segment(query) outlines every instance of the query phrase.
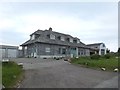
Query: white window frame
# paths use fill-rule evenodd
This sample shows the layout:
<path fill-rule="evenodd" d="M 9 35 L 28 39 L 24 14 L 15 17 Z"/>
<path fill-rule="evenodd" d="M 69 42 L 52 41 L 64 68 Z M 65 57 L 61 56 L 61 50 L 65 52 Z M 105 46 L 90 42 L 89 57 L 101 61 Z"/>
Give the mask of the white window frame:
<path fill-rule="evenodd" d="M 70 38 L 70 42 L 73 42 L 73 40 L 74 39 Z"/>
<path fill-rule="evenodd" d="M 63 37 L 61 37 L 61 41 L 65 41 L 65 38 Z"/>
<path fill-rule="evenodd" d="M 50 35 L 50 39 L 55 39 L 55 35 L 51 34 Z"/>

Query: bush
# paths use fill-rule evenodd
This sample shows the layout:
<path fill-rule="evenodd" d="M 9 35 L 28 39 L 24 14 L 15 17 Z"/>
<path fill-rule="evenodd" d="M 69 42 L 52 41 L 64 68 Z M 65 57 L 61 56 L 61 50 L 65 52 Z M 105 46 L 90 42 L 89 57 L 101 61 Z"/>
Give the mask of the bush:
<path fill-rule="evenodd" d="M 109 54 L 105 54 L 107 55 L 104 55 L 105 60 L 106 59 L 110 59 L 111 55 Z"/>
<path fill-rule="evenodd" d="M 100 57 L 100 55 L 96 54 L 90 56 L 91 59 L 96 59 L 97 61 Z"/>

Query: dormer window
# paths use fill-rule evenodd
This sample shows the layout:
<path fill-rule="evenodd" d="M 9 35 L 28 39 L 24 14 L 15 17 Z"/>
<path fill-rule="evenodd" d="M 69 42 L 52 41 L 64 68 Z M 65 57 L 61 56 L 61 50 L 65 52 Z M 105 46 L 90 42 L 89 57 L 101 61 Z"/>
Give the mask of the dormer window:
<path fill-rule="evenodd" d="M 40 34 L 35 34 L 35 38 L 36 40 L 39 36 L 40 38 Z"/>
<path fill-rule="evenodd" d="M 61 41 L 65 41 L 65 38 L 63 37 L 61 37 Z"/>
<path fill-rule="evenodd" d="M 70 42 L 70 38 L 66 38 L 66 41 Z"/>
<path fill-rule="evenodd" d="M 73 43 L 77 43 L 77 42 L 76 38 L 74 41 L 73 39 Z"/>
<path fill-rule="evenodd" d="M 35 34 L 31 35 L 31 40 L 34 40 L 35 39 L 35 35 L 33 35 Z"/>
<path fill-rule="evenodd" d="M 47 38 L 50 38 L 50 35 L 48 33 Z"/>
<path fill-rule="evenodd" d="M 55 35 L 51 34 L 50 35 L 50 39 L 55 39 Z"/>
<path fill-rule="evenodd" d="M 74 39 L 70 38 L 70 42 L 73 42 L 73 40 Z"/>
<path fill-rule="evenodd" d="M 61 36 L 58 36 L 58 40 L 61 40 Z"/>
<path fill-rule="evenodd" d="M 80 43 L 80 40 L 78 38 L 77 43 Z"/>
<path fill-rule="evenodd" d="M 103 44 L 103 47 L 105 47 L 105 44 Z"/>

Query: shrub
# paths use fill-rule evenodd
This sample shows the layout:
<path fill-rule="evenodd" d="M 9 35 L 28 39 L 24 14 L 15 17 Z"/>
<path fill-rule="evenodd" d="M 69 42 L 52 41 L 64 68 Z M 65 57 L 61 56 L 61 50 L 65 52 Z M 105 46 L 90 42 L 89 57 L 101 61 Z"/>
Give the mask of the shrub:
<path fill-rule="evenodd" d="M 100 57 L 100 55 L 96 54 L 94 54 L 89 57 L 92 59 L 96 59 L 97 61 Z"/>
<path fill-rule="evenodd" d="M 105 60 L 106 59 L 110 59 L 111 55 L 109 54 L 105 54 L 107 55 L 104 55 Z"/>

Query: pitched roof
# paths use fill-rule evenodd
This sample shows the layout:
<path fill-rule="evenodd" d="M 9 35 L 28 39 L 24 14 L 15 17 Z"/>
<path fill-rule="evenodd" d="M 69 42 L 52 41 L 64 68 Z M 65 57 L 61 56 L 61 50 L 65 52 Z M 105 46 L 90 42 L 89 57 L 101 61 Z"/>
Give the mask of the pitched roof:
<path fill-rule="evenodd" d="M 98 46 L 104 43 L 95 43 L 93 44 L 87 44 L 87 46 Z"/>
<path fill-rule="evenodd" d="M 30 44 L 37 42 L 43 43 L 54 44 L 61 45 L 74 46 L 86 48 L 90 48 L 89 47 L 85 45 L 85 44 L 80 41 L 80 43 L 73 43 L 59 40 L 55 40 L 51 39 L 45 37 L 45 35 L 49 34 L 53 34 L 57 36 L 65 36 L 66 38 L 69 37 L 70 39 L 70 37 L 74 39 L 78 39 L 79 41 L 79 39 L 70 35 L 57 32 L 49 30 L 38 30 L 36 31 L 30 35 L 35 34 L 40 34 L 42 35 L 38 38 L 33 40 L 29 40 L 22 44 L 21 46 L 27 45 Z"/>

